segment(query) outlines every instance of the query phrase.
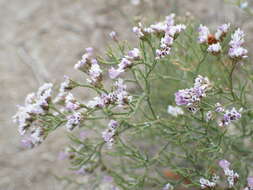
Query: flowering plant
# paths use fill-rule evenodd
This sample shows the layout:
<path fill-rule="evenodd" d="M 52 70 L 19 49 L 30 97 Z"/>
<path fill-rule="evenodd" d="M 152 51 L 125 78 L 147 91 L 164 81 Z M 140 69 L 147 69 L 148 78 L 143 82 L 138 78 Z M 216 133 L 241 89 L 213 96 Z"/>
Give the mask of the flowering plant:
<path fill-rule="evenodd" d="M 250 93 L 252 77 L 247 61 L 248 52 L 244 47 L 244 32 L 240 29 L 232 28 L 230 24 L 222 24 L 215 32 L 211 32 L 207 26 L 197 24 L 186 18 L 175 20 L 175 14 L 170 14 L 165 20 L 146 27 L 141 22 L 132 28 L 138 40 L 138 48 L 129 48 L 129 44 L 121 41 L 115 32 L 110 33 L 111 38 L 115 42 L 115 46 L 109 48 L 106 53 L 106 57 L 98 56 L 92 48 L 87 48 L 80 61 L 75 64 L 74 68 L 87 76 L 86 81 L 77 82 L 66 76 L 57 93 L 53 90 L 53 84 L 47 83 L 40 87 L 37 93 L 32 93 L 27 96 L 24 106 L 19 106 L 14 120 L 18 125 L 20 134 L 25 137 L 22 142 L 25 146 L 32 148 L 40 144 L 55 130 L 60 127 L 65 127 L 69 134 L 71 145 L 59 155 L 61 159 L 68 158 L 72 165 L 71 169 L 80 175 L 85 175 L 91 179 L 92 183 L 105 180 L 111 184 L 110 188 L 127 190 L 187 188 L 196 187 L 204 189 L 226 188 L 253 189 L 253 180 L 249 175 L 252 158 L 251 141 L 253 130 L 250 126 L 252 119 L 252 106 Z M 94 97 L 88 101 L 76 98 L 74 91 L 78 87 L 90 91 Z M 230 169 L 230 160 L 235 170 Z M 77 130 L 80 134 L 76 135 Z"/>

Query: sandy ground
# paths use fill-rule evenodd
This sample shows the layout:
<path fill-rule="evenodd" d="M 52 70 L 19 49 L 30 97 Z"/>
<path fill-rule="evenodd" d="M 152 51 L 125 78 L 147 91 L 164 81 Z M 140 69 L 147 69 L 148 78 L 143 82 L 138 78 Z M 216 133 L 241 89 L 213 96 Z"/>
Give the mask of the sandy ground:
<path fill-rule="evenodd" d="M 58 190 L 63 189 L 64 183 L 56 180 L 51 174 L 66 174 L 68 164 L 57 160 L 58 153 L 68 141 L 64 136 L 64 130 L 59 130 L 50 136 L 44 144 L 37 148 L 32 150 L 27 150 L 22 148 L 19 143 L 20 139 L 15 125 L 11 123 L 11 116 L 16 112 L 15 104 L 22 104 L 24 97 L 28 93 L 36 90 L 39 85 L 45 81 L 60 82 L 65 74 L 75 77 L 80 77 L 80 73 L 72 69 L 74 63 L 78 60 L 84 49 L 89 46 L 93 46 L 99 51 L 103 50 L 109 40 L 108 33 L 113 30 L 119 31 L 122 39 L 134 40 L 134 36 L 131 32 L 130 26 L 134 15 L 142 14 L 157 18 L 165 15 L 171 10 L 180 14 L 185 13 L 187 9 L 194 15 L 209 24 L 221 23 L 228 20 L 233 21 L 237 21 L 238 25 L 243 24 L 247 31 L 253 31 L 252 22 L 250 19 L 242 15 L 239 10 L 232 9 L 231 6 L 224 6 L 220 0 L 174 0 L 168 1 L 158 0 L 138 6 L 131 5 L 128 0 L 114 0 L 110 1 L 106 0 L 0 0 L 0 87 L 1 91 L 0 96 L 0 125 L 1 129 L 0 136 L 0 190 Z M 84 98 L 89 95 L 84 94 Z M 242 22 L 246 20 L 246 24 Z"/>

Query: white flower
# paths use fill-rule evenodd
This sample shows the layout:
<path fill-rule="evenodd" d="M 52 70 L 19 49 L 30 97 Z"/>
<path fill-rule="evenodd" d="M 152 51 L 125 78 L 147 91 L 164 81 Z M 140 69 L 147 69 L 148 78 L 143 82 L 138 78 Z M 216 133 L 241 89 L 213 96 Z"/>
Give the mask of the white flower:
<path fill-rule="evenodd" d="M 215 38 L 216 40 L 220 40 L 222 36 L 223 37 L 227 33 L 230 27 L 230 23 L 226 24 L 224 24 L 218 27 L 218 28 L 215 34 Z"/>
<path fill-rule="evenodd" d="M 183 115 L 184 113 L 184 111 L 182 110 L 183 109 L 177 106 L 174 107 L 174 106 L 169 105 L 167 111 L 169 114 L 175 117 L 177 117 L 179 115 Z"/>
<path fill-rule="evenodd" d="M 221 50 L 221 46 L 219 42 L 218 43 L 210 45 L 209 46 L 207 50 L 209 52 L 215 54 L 220 52 Z"/>
<path fill-rule="evenodd" d="M 198 42 L 202 44 L 202 43 L 206 43 L 208 40 L 208 36 L 210 33 L 209 29 L 205 26 L 201 24 L 198 29 L 199 34 L 198 38 Z"/>

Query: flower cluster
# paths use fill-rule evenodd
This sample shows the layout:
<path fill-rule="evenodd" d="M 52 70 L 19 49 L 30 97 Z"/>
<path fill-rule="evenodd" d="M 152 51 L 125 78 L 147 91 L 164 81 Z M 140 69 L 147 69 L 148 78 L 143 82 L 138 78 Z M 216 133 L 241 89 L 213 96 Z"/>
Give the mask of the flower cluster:
<path fill-rule="evenodd" d="M 206 92 L 211 89 L 211 84 L 208 78 L 199 75 L 195 80 L 194 87 L 186 89 L 180 90 L 179 91 L 175 93 L 175 100 L 177 105 L 186 105 L 190 111 L 195 112 L 197 111 L 197 108 L 199 103 L 203 97 L 206 97 Z"/>
<path fill-rule="evenodd" d="M 219 166 L 222 168 L 225 175 L 227 179 L 227 181 L 229 188 L 233 188 L 238 180 L 239 179 L 239 175 L 234 171 L 230 169 L 230 162 L 229 162 L 226 160 L 220 160 L 219 162 Z M 210 188 L 214 188 L 216 186 L 220 179 L 220 177 L 216 175 L 214 175 L 211 181 L 207 179 L 203 178 L 200 178 L 199 182 L 202 189 Z"/>
<path fill-rule="evenodd" d="M 216 34 L 211 34 L 208 28 L 209 27 L 203 26 L 205 25 L 200 25 L 198 29 L 199 36 L 198 37 L 198 43 L 203 44 L 207 44 L 208 46 L 207 51 L 211 53 L 216 54 L 220 53 L 222 48 L 220 44 L 228 32 L 230 27 L 230 26 L 229 22 L 228 24 L 224 24 L 218 27 L 216 32 L 214 33 Z"/>
<path fill-rule="evenodd" d="M 68 76 L 64 76 L 64 81 L 61 83 L 58 95 L 55 98 L 53 102 L 56 103 L 60 103 L 64 102 L 67 95 L 69 91 L 73 89 L 75 86 L 74 82 L 72 81 L 71 80 Z"/>
<path fill-rule="evenodd" d="M 23 142 L 23 144 L 30 147 L 37 144 L 41 143 L 44 137 L 43 138 L 44 130 L 42 125 L 37 119 L 38 117 L 47 113 L 49 109 L 49 105 L 51 101 L 52 84 L 50 83 L 46 83 L 38 89 L 37 93 L 32 93 L 27 96 L 25 100 L 25 105 L 23 106 L 18 106 L 18 112 L 13 117 L 14 122 L 18 124 L 19 129 L 19 133 L 22 135 L 26 135 L 25 134 L 30 127 L 31 129 L 30 137 L 25 138 L 22 142 Z"/>
<path fill-rule="evenodd" d="M 112 147 L 112 146 L 114 142 L 114 137 L 116 130 L 116 129 L 119 125 L 117 121 L 113 120 L 111 120 L 108 125 L 108 128 L 104 131 L 102 132 L 102 136 L 105 142 L 107 143 L 108 147 Z"/>
<path fill-rule="evenodd" d="M 165 56 L 170 54 L 171 50 L 171 45 L 172 47 L 173 42 L 179 33 L 186 29 L 186 26 L 182 24 L 174 25 L 174 14 L 172 14 L 166 18 L 166 23 L 165 27 L 161 27 L 161 28 L 165 28 L 164 33 L 164 37 L 161 38 L 160 44 L 160 48 L 156 50 L 156 56 L 157 59 L 165 57 Z"/>
<path fill-rule="evenodd" d="M 109 76 L 111 79 L 115 79 L 115 78 L 119 77 L 120 74 L 126 71 L 124 70 L 128 68 L 129 68 L 133 65 L 133 61 L 138 60 L 140 57 L 140 50 L 137 48 L 132 49 L 134 50 L 129 51 L 127 56 L 123 57 L 121 61 L 118 65 L 118 68 L 116 69 L 113 67 L 110 68 L 109 72 Z"/>
<path fill-rule="evenodd" d="M 89 79 L 86 80 L 91 84 L 95 86 L 99 86 L 101 85 L 100 83 L 102 79 L 102 71 L 100 67 L 96 58 L 94 58 L 94 52 L 93 48 L 86 48 L 86 52 L 82 57 L 82 59 L 75 64 L 74 68 L 82 71 L 88 74 L 89 75 Z"/>
<path fill-rule="evenodd" d="M 211 181 L 207 179 L 203 178 L 200 178 L 199 182 L 201 186 L 202 189 L 210 188 L 214 188 L 217 184 L 219 177 L 215 175 L 215 177 L 214 175 Z"/>
<path fill-rule="evenodd" d="M 239 110 L 239 112 L 234 108 L 230 109 L 232 110 L 224 110 L 224 113 L 223 118 L 219 124 L 219 126 L 225 126 L 229 125 L 232 121 L 235 121 L 241 118 L 241 113 L 240 115 L 241 110 Z"/>
<path fill-rule="evenodd" d="M 146 28 L 144 28 L 140 22 L 138 25 L 133 28 L 133 32 L 138 36 L 136 37 L 142 38 L 148 35 L 153 34 L 162 34 L 163 36 L 161 39 L 160 44 L 160 48 L 156 50 L 156 58 L 158 59 L 170 54 L 172 44 L 175 39 L 180 32 L 186 29 L 186 26 L 182 24 L 175 25 L 175 21 L 174 20 L 175 14 L 169 14 L 171 15 L 167 16 L 165 21 L 159 22 L 155 24 L 153 24 Z"/>
<path fill-rule="evenodd" d="M 219 166 L 223 169 L 224 173 L 227 178 L 227 180 L 229 188 L 235 187 L 234 186 L 235 184 L 239 178 L 239 175 L 237 173 L 230 169 L 230 162 L 229 162 L 226 160 L 220 160 L 219 162 Z"/>
<path fill-rule="evenodd" d="M 243 31 L 239 28 L 233 33 L 231 37 L 231 41 L 229 43 L 230 47 L 229 49 L 229 53 L 228 53 L 231 58 L 237 61 L 241 61 L 240 60 L 248 57 L 247 54 L 248 53 L 247 49 L 243 48 L 242 46 L 244 42 L 244 35 L 245 35 Z"/>
<path fill-rule="evenodd" d="M 253 177 L 248 177 L 247 180 L 247 186 L 243 189 L 246 190 L 252 190 L 253 188 Z"/>
<path fill-rule="evenodd" d="M 80 123 L 82 119 L 82 117 L 81 113 L 77 112 L 75 112 L 71 115 L 67 116 L 67 120 L 66 127 L 68 131 L 72 131 L 75 127 L 79 127 Z"/>
<path fill-rule="evenodd" d="M 114 84 L 114 88 L 112 92 L 108 93 L 104 93 L 99 96 L 88 102 L 87 106 L 91 108 L 96 108 L 94 107 L 102 108 L 111 104 L 115 104 L 119 106 L 123 106 L 128 104 L 131 102 L 132 98 L 132 96 L 129 96 L 127 91 L 126 90 L 127 86 L 122 82 L 124 82 L 123 79 L 119 78 Z"/>

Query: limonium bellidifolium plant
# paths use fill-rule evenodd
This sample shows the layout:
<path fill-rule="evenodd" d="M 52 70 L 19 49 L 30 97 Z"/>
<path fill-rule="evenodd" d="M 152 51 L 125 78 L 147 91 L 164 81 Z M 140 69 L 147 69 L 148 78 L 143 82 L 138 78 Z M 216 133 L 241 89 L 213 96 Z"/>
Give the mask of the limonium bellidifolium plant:
<path fill-rule="evenodd" d="M 105 55 L 100 56 L 91 48 L 87 48 L 80 60 L 73 67 L 84 75 L 84 80 L 76 81 L 66 76 L 57 91 L 57 86 L 50 83 L 43 84 L 37 92 L 28 95 L 23 106 L 18 106 L 18 111 L 13 120 L 18 124 L 19 133 L 23 136 L 22 142 L 24 146 L 33 148 L 43 143 L 50 134 L 59 128 L 65 128 L 71 141 L 69 147 L 63 148 L 60 154 L 60 159 L 69 159 L 73 172 L 84 177 L 89 177 L 91 186 L 105 180 L 111 185 L 109 189 L 135 190 L 148 189 L 234 189 L 253 190 L 252 163 L 253 159 L 252 148 L 252 137 L 253 133 L 252 120 L 253 113 L 252 106 L 252 82 L 253 78 L 248 59 L 248 52 L 245 48 L 244 31 L 227 23 L 211 29 L 186 17 L 175 18 L 175 14 L 170 14 L 164 21 L 149 25 L 138 23 L 133 29 L 137 42 L 134 47 L 119 38 L 116 32 L 110 33 L 113 45 L 108 48 Z M 75 92 L 78 87 L 80 93 L 89 93 L 93 96 L 88 100 L 80 99 Z"/>

